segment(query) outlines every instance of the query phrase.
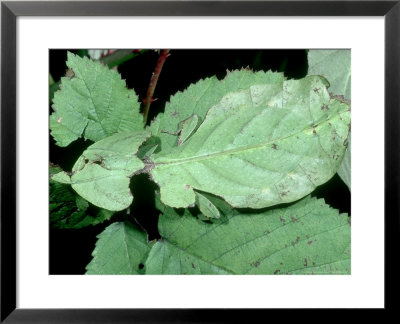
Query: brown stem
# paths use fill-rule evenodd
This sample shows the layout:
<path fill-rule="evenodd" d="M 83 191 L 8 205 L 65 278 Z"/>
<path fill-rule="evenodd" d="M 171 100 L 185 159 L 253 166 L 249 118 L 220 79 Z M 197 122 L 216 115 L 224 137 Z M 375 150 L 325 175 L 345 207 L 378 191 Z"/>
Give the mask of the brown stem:
<path fill-rule="evenodd" d="M 157 82 L 163 66 L 167 57 L 169 56 L 169 50 L 164 49 L 163 51 L 162 49 L 156 66 L 151 78 L 149 86 L 147 92 L 146 97 L 144 100 L 144 112 L 143 110 L 144 118 L 144 124 L 146 125 L 148 115 L 151 103 L 154 101 L 153 96 Z"/>

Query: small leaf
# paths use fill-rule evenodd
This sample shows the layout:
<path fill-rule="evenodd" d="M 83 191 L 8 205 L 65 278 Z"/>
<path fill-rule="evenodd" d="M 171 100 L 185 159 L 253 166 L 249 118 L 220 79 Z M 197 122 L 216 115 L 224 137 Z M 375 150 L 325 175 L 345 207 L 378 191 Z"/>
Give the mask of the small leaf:
<path fill-rule="evenodd" d="M 142 131 L 119 133 L 97 142 L 86 149 L 73 167 L 73 174 L 71 177 L 72 188 L 81 196 L 96 206 L 109 210 L 116 211 L 122 210 L 128 207 L 132 203 L 133 197 L 129 189 L 130 177 L 137 171 L 143 168 L 145 165 L 136 155 L 139 147 L 150 135 L 148 131 Z"/>
<path fill-rule="evenodd" d="M 146 234 L 135 226 L 129 223 L 118 222 L 110 225 L 101 233 L 98 236 L 98 240 L 95 248 L 92 254 L 93 258 L 91 262 L 86 266 L 87 274 L 143 274 L 145 271 L 144 264 L 150 250 L 151 246 L 148 242 Z"/>
<path fill-rule="evenodd" d="M 146 262 L 146 274 L 350 274 L 350 228 L 348 216 L 326 205 L 322 199 L 306 197 L 298 202 L 279 208 L 250 212 L 231 209 L 221 199 L 214 199 L 213 203 L 226 213 L 210 224 L 196 218 L 186 209 L 182 215 L 172 208 L 167 207 L 159 218 L 159 229 L 162 239 L 154 245 Z"/>
<path fill-rule="evenodd" d="M 235 207 L 246 208 L 261 208 L 297 200 L 312 192 L 315 188 L 329 180 L 336 172 L 340 164 L 346 148 L 345 143 L 349 132 L 350 116 L 349 106 L 339 100 L 330 98 L 326 85 L 326 80 L 317 76 L 311 76 L 301 80 L 292 80 L 279 83 L 252 86 L 248 89 L 226 94 L 219 103 L 210 108 L 203 122 L 194 134 L 184 143 L 169 150 L 160 152 L 151 156 L 155 166 L 151 171 L 152 178 L 160 187 L 161 199 L 164 204 L 178 208 L 187 207 L 195 203 L 194 189 L 219 196 Z"/>
<path fill-rule="evenodd" d="M 220 214 L 219 210 L 215 207 L 213 203 L 203 195 L 198 192 L 195 191 L 196 199 L 196 203 L 201 213 L 208 218 L 220 218 Z"/>
<path fill-rule="evenodd" d="M 151 137 L 147 142 L 140 147 L 138 152 L 137 155 L 139 158 L 144 159 L 151 156 L 157 149 L 158 148 L 158 144 L 155 144 L 154 141 L 153 142 Z"/>
<path fill-rule="evenodd" d="M 51 180 L 61 183 L 68 184 L 72 183 L 71 182 L 70 177 L 66 172 L 62 171 L 51 175 Z"/>
<path fill-rule="evenodd" d="M 54 93 L 53 106 L 54 111 L 50 117 L 50 125 L 51 133 L 58 146 L 66 146 L 82 136 L 93 141 L 98 141 L 117 132 L 120 132 L 143 129 L 142 118 L 139 112 L 140 105 L 134 90 L 128 90 L 125 83 L 117 72 L 109 69 L 99 63 L 68 53 L 67 66 L 72 70 L 74 75 L 70 78 L 61 78 L 61 90 Z"/>
<path fill-rule="evenodd" d="M 340 177 L 348 187 L 350 191 L 351 189 L 351 136 L 349 136 L 348 139 L 348 146 L 345 154 L 341 164 L 338 170 L 338 174 Z"/>
<path fill-rule="evenodd" d="M 76 205 L 80 210 L 85 211 L 86 211 L 89 206 L 89 204 L 86 200 L 81 197 L 77 195 L 76 200 L 75 198 Z"/>

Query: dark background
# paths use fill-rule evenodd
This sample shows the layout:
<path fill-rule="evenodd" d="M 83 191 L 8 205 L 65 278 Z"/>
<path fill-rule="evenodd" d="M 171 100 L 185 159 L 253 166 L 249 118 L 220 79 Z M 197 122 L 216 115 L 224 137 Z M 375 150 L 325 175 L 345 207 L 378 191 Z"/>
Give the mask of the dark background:
<path fill-rule="evenodd" d="M 248 67 L 256 71 L 261 70 L 270 70 L 283 72 L 287 78 L 303 78 L 307 73 L 307 54 L 305 50 L 171 50 L 162 70 L 154 95 L 157 100 L 152 103 L 148 119 L 149 123 L 162 110 L 171 95 L 183 90 L 200 79 L 216 75 L 220 79 L 224 78 L 226 71 Z M 113 216 L 111 220 L 96 226 L 92 226 L 77 230 L 66 229 L 62 230 L 50 228 L 50 274 L 84 274 L 86 265 L 90 262 L 92 252 L 95 246 L 97 235 L 103 231 L 106 226 L 115 221 L 128 218 L 135 214 L 136 220 L 149 233 L 149 239 L 160 238 L 157 229 L 158 212 L 154 206 L 154 191 L 158 187 L 149 180 L 147 175 L 143 174 L 132 178 L 131 185 L 132 192 L 135 198 L 131 210 L 131 216 L 121 213 Z M 118 66 L 118 70 L 130 89 L 134 89 L 140 100 L 144 99 L 150 79 L 159 56 L 158 52 L 150 50 Z M 316 189 L 311 195 L 324 199 L 330 206 L 350 215 L 350 192 L 347 187 L 336 174 L 330 181 Z M 89 141 L 79 140 L 64 148 L 57 147 L 50 135 L 50 162 L 59 165 L 66 171 L 70 171 L 74 163 L 86 147 L 93 143 Z M 65 75 L 66 69 L 67 50 L 50 50 L 50 73 L 56 82 Z M 69 51 L 80 54 L 84 51 L 70 50 Z"/>

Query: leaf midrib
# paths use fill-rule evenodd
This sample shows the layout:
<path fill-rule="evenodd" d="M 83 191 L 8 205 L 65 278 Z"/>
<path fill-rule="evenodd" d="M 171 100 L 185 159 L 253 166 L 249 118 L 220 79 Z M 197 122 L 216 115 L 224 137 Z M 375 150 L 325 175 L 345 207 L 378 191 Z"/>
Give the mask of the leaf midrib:
<path fill-rule="evenodd" d="M 164 243 L 168 244 L 174 248 L 184 252 L 185 253 L 190 255 L 195 258 L 216 268 L 218 268 L 222 270 L 232 274 L 237 274 L 234 272 L 230 269 L 228 269 L 220 265 L 216 264 L 209 260 L 205 260 L 201 257 L 197 255 L 190 251 L 186 250 L 186 249 L 179 246 L 170 241 L 168 238 L 164 237 L 160 241 L 160 243 Z M 164 261 L 164 256 L 163 259 Z"/>
<path fill-rule="evenodd" d="M 288 135 L 289 136 L 279 138 L 262 143 L 244 146 L 237 148 L 227 150 L 209 154 L 189 157 L 184 158 L 172 159 L 168 161 L 157 162 L 157 158 L 154 159 L 155 165 L 176 165 L 193 162 L 214 158 L 220 156 L 240 153 L 249 150 L 262 148 L 266 146 L 289 138 L 305 132 L 331 121 L 335 117 L 347 111 L 340 111 L 335 114 L 331 115 L 328 119 L 324 120 L 319 123 L 312 125 L 308 126 L 299 132 Z M 160 158 L 165 158 L 165 156 L 160 156 Z"/>

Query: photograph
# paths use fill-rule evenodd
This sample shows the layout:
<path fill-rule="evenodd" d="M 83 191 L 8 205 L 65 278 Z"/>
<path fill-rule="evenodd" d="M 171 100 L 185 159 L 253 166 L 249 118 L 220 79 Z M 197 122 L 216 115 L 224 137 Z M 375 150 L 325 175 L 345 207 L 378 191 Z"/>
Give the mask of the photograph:
<path fill-rule="evenodd" d="M 56 48 L 49 50 L 49 275 L 351 275 L 351 48 L 265 49 L 108 49 Z"/>
<path fill-rule="evenodd" d="M 397 310 L 395 291 L 398 282 L 391 250 L 398 245 L 399 228 L 400 1 L 317 0 L 313 1 L 271 0 L 249 1 L 235 0 L 95 1 L 26 1 L 8 0 L 1 3 L 1 143 L 0 323 L 237 323 L 288 310 Z"/>

